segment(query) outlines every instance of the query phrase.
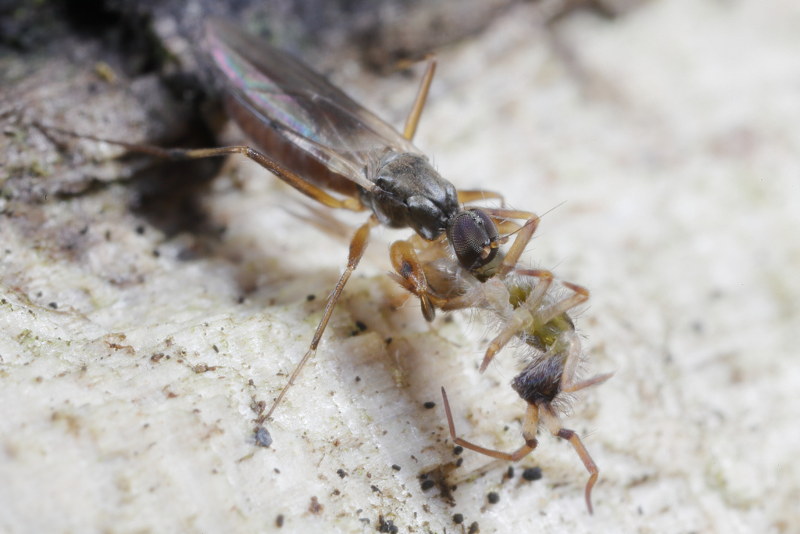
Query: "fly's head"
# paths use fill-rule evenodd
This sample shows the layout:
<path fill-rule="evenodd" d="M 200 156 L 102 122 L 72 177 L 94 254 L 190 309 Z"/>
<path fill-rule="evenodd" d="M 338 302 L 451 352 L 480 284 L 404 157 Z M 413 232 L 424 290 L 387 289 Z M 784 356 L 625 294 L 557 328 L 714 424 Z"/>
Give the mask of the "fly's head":
<path fill-rule="evenodd" d="M 484 281 L 494 275 L 494 260 L 499 259 L 498 252 L 502 240 L 494 223 L 486 213 L 479 209 L 474 208 L 461 211 L 453 216 L 449 221 L 447 227 L 447 236 L 461 266 L 468 270 L 480 280 Z"/>

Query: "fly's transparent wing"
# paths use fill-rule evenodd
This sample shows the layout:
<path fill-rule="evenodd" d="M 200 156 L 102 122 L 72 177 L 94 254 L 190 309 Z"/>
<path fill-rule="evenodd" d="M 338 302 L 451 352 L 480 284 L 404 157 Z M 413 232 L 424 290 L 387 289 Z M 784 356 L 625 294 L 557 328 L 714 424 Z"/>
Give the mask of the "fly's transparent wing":
<path fill-rule="evenodd" d="M 364 169 L 376 155 L 380 155 L 387 149 L 399 152 L 420 153 L 415 147 L 391 126 L 361 106 L 318 74 L 294 58 L 249 35 L 227 22 L 216 20 L 209 24 L 207 31 L 207 49 L 215 66 L 224 76 L 228 91 L 266 125 L 331 169 L 367 189 L 375 187 L 364 175 Z"/>

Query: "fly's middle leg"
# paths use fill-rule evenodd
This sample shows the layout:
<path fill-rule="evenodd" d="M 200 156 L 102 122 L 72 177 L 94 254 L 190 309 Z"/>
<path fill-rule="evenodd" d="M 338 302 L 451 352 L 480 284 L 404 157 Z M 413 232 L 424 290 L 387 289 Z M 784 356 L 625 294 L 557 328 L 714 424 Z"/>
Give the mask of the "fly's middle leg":
<path fill-rule="evenodd" d="M 428 58 L 428 64 L 420 84 L 416 97 L 406 121 L 403 133 L 404 139 L 412 140 L 416 132 L 423 109 L 426 102 L 430 87 L 435 73 L 436 65 L 436 57 L 431 54 Z"/>
<path fill-rule="evenodd" d="M 372 217 L 357 230 L 350 244 L 347 266 L 338 281 L 327 301 L 320 321 L 307 351 L 295 368 L 286 384 L 283 388 L 267 413 L 260 418 L 260 423 L 270 418 L 273 413 L 279 405 L 305 365 L 315 353 L 327 325 L 344 288 L 352 273 L 356 268 L 366 249 L 370 231 L 378 222 L 376 216 Z"/>

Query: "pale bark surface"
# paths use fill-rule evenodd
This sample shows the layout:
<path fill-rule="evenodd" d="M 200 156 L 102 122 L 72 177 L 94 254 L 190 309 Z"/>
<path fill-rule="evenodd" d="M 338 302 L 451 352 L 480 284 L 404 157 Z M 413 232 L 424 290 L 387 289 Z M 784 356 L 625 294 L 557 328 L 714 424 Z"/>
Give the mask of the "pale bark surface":
<path fill-rule="evenodd" d="M 613 21 L 586 13 L 561 19 L 553 36 L 543 31 L 537 6 L 521 5 L 504 12 L 486 31 L 438 52 L 440 67 L 417 139 L 441 172 L 462 189 L 487 188 L 502 192 L 513 207 L 546 213 L 524 261 L 591 289 L 590 305 L 575 318 L 589 356 L 587 373 L 617 371 L 609 382 L 578 397 L 566 425 L 580 433 L 601 470 L 591 517 L 583 506 L 584 469 L 570 446 L 541 433 L 539 448 L 506 477 L 505 464 L 471 477 L 488 459 L 465 450 L 463 465 L 446 475 L 459 487 L 448 497 L 438 487 L 422 490 L 422 473 L 447 473 L 455 460 L 438 391 L 446 385 L 461 436 L 489 447 L 512 450 L 521 444 L 520 423 L 525 407 L 508 385 L 518 365 L 512 348 L 502 351 L 483 376 L 476 371 L 494 327 L 479 316 L 459 313 L 427 325 L 413 302 L 395 311 L 399 291 L 387 277 L 387 242 L 406 233 L 378 232 L 332 321 L 318 354 L 267 427 L 274 441 L 268 449 L 256 446 L 253 433 L 260 402 L 270 403 L 310 340 L 326 295 L 346 261 L 346 234 L 358 219 L 344 218 L 341 240 L 337 224 L 320 220 L 295 193 L 247 162 L 163 167 L 139 159 L 109 160 L 118 148 L 70 139 L 62 146 L 10 118 L 24 99 L 23 117 L 126 140 L 183 140 L 194 107 L 163 85 L 163 72 L 144 75 L 84 36 L 65 36 L 62 46 L 32 58 L 4 79 L 0 237 L 0 531 L 245 532 L 277 530 L 279 516 L 287 532 L 372 532 L 391 521 L 402 532 L 459 532 L 452 515 L 463 514 L 465 531 L 475 521 L 482 532 L 797 532 L 800 359 L 796 347 L 800 294 L 800 193 L 796 157 L 800 150 L 800 10 L 794 0 L 723 2 L 666 0 L 650 2 Z M 332 78 L 399 127 L 417 83 L 400 75 L 377 79 L 348 59 Z M 526 483 L 519 474 L 531 465 L 542 468 L 543 479 Z M 220 142 L 238 140 L 229 130 Z"/>

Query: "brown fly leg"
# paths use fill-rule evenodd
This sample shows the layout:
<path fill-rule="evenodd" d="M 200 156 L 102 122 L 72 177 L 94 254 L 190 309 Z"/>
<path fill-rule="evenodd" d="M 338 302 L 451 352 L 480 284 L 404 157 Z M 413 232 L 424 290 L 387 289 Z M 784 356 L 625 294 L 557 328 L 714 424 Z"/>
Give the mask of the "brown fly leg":
<path fill-rule="evenodd" d="M 435 317 L 435 307 L 431 298 L 431 292 L 422 266 L 418 258 L 415 248 L 409 240 L 401 240 L 390 244 L 390 259 L 396 272 L 390 275 L 405 289 L 419 298 L 423 315 L 427 321 L 432 321 Z"/>
<path fill-rule="evenodd" d="M 498 227 L 502 229 L 506 223 L 514 223 L 508 219 L 525 220 L 524 224 L 516 230 L 516 237 L 512 245 L 507 252 L 502 262 L 497 271 L 497 275 L 503 275 L 509 272 L 515 268 L 521 256 L 535 232 L 540 220 L 538 216 L 531 212 L 517 210 L 497 209 L 487 208 L 483 210 L 498 224 Z M 507 236 L 500 242 L 504 242 Z"/>
<path fill-rule="evenodd" d="M 436 59 L 434 55 L 429 55 L 427 67 L 420 84 L 414 103 L 406 121 L 403 133 L 403 137 L 409 140 L 413 140 L 428 94 L 435 72 L 436 66 Z"/>
<path fill-rule="evenodd" d="M 468 279 L 452 278 L 436 269 L 436 262 L 449 259 L 449 250 L 447 241 L 443 240 L 427 241 L 415 234 L 406 240 L 393 242 L 390 248 L 390 258 L 395 271 L 389 275 L 411 294 L 419 298 L 423 313 L 428 322 L 435 318 L 435 310 L 451 311 L 474 307 L 476 303 L 475 296 L 470 290 Z M 440 293 L 431 284 L 431 275 L 435 284 L 440 284 L 447 288 L 447 294 Z M 440 279 L 443 274 L 447 279 Z"/>
<path fill-rule="evenodd" d="M 456 444 L 479 453 L 501 460 L 512 461 L 518 461 L 527 455 L 535 449 L 538 443 L 536 438 L 536 434 L 539 418 L 539 410 L 538 406 L 529 403 L 524 417 L 522 431 L 525 444 L 513 452 L 509 453 L 485 448 L 465 440 L 456 436 L 455 428 L 448 399 L 444 388 L 442 387 L 443 402 L 445 410 L 451 437 Z"/>
<path fill-rule="evenodd" d="M 465 204 L 480 201 L 484 201 L 488 199 L 495 199 L 500 201 L 502 207 L 505 205 L 504 198 L 502 194 L 496 192 L 484 190 L 460 190 L 457 192 L 458 196 L 458 200 L 461 204 Z"/>
<path fill-rule="evenodd" d="M 357 196 L 342 198 L 336 198 L 280 164 L 270 156 L 249 146 L 241 145 L 223 147 L 196 149 L 167 149 L 151 145 L 143 145 L 113 140 L 85 134 L 80 134 L 59 128 L 35 123 L 34 126 L 44 131 L 50 131 L 69 136 L 88 139 L 123 147 L 129 151 L 166 159 L 176 160 L 185 159 L 199 159 L 240 154 L 250 159 L 274 174 L 280 179 L 304 194 L 322 204 L 334 208 L 356 211 L 362 211 L 366 209 Z"/>
<path fill-rule="evenodd" d="M 303 367 L 314 354 L 332 314 L 336 304 L 349 278 L 361 259 L 368 243 L 369 234 L 372 227 L 378 224 L 376 216 L 371 216 L 356 232 L 350 244 L 347 266 L 338 281 L 334 289 L 328 298 L 322 317 L 315 332 L 308 350 L 296 366 L 289 379 L 267 413 L 260 418 L 260 422 L 269 419 L 284 397 L 289 389 L 293 384 Z"/>

